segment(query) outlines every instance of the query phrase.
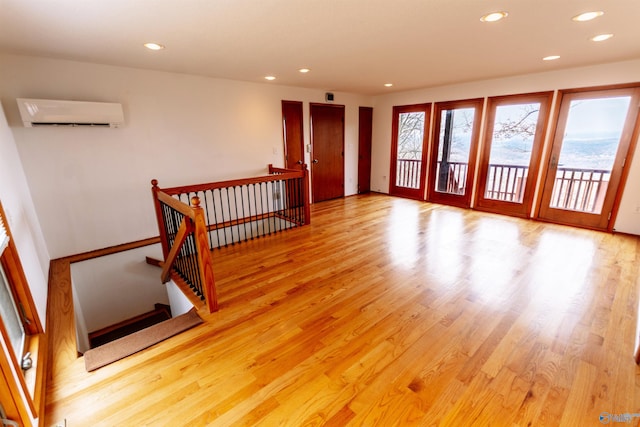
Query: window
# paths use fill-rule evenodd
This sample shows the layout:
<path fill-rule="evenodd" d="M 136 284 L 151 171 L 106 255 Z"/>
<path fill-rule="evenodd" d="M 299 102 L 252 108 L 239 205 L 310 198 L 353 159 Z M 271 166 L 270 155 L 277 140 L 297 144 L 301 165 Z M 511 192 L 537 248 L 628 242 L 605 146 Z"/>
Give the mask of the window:
<path fill-rule="evenodd" d="M 18 361 L 22 360 L 25 341 L 25 331 L 21 321 L 18 309 L 12 296 L 4 270 L 0 267 L 0 316 L 7 332 L 12 349 L 14 355 Z"/>
<path fill-rule="evenodd" d="M 15 299 L 3 268 L 0 264 L 0 317 L 8 338 L 13 353 L 17 361 L 22 361 L 25 340 L 25 331 Z M 0 214 L 0 257 L 2 257 L 9 244 L 9 238 L 4 226 L 4 219 Z"/>
<path fill-rule="evenodd" d="M 0 350 L 0 374 L 8 380 L 8 390 L 14 401 L 25 409 L 21 413 L 30 412 L 33 418 L 37 418 L 37 408 L 44 389 L 44 373 L 37 370 L 42 368 L 44 364 L 39 363 L 44 355 L 38 351 L 40 339 L 43 332 L 18 254 L 11 232 L 6 221 L 6 215 L 0 202 L 0 334 L 8 349 L 7 353 Z M 23 357 L 28 352 L 34 357 L 29 359 L 35 366 L 31 369 L 23 369 Z M 26 403 L 21 397 L 26 395 Z M 23 374 L 15 376 L 12 372 Z M 22 388 L 22 393 L 17 391 Z"/>

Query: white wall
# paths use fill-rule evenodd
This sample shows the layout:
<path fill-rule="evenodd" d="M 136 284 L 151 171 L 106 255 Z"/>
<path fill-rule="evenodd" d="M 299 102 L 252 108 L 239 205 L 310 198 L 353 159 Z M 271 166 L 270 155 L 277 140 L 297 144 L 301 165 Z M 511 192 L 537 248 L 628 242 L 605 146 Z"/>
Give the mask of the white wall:
<path fill-rule="evenodd" d="M 324 91 L 279 86 L 269 83 L 259 84 L 51 59 L 0 54 L 0 93 L 26 174 L 49 253 L 55 258 L 158 235 L 150 194 L 150 180 L 157 177 L 162 187 L 266 174 L 266 164 L 283 165 L 283 147 L 281 117 L 281 100 L 304 101 L 305 143 L 309 143 L 308 102 L 324 102 Z M 55 128 L 23 128 L 15 101 L 18 97 L 120 102 L 124 105 L 126 125 L 120 129 Z M 371 98 L 335 92 L 335 104 L 345 104 L 345 194 L 357 193 L 358 106 L 371 106 Z"/>
<path fill-rule="evenodd" d="M 624 83 L 633 83 L 640 82 L 640 60 L 623 62 L 511 77 L 417 90 L 374 97 L 372 162 L 371 190 L 388 193 L 389 189 L 389 179 L 391 146 L 392 106 L 405 105 L 486 97 L 513 94 Z M 630 166 L 630 171 L 615 225 L 617 231 L 640 235 L 640 213 L 635 212 L 637 206 L 640 206 L 640 147 L 638 147 Z"/>
<path fill-rule="evenodd" d="M 49 256 L 35 211 L 27 181 L 20 160 L 14 139 L 8 127 L 2 107 L 0 105 L 0 196 L 21 262 L 41 322 L 46 331 L 46 309 L 48 289 L 48 282 Z M 0 336 L 0 350 L 9 355 L 7 344 Z M 28 398 L 24 394 L 23 389 L 19 387 L 24 404 L 27 405 Z M 13 371 L 15 383 L 19 382 L 18 377 L 23 373 Z M 34 425 L 38 424 L 37 419 L 32 419 L 29 411 L 30 422 Z"/>
<path fill-rule="evenodd" d="M 89 331 L 86 325 L 83 309 L 78 297 L 78 293 L 72 278 L 71 283 L 74 312 L 77 350 L 82 353 L 86 352 L 90 348 L 90 344 L 88 336 Z"/>
<path fill-rule="evenodd" d="M 0 105 L 0 196 L 21 262 L 43 327 L 45 327 L 48 284 L 49 256 L 32 199 L 31 194 L 14 140 L 13 136 L 8 127 L 2 107 Z"/>
<path fill-rule="evenodd" d="M 191 310 L 194 306 L 177 285 L 171 279 L 165 286 L 168 297 L 170 304 L 171 310 L 171 314 L 174 318 L 186 313 Z"/>

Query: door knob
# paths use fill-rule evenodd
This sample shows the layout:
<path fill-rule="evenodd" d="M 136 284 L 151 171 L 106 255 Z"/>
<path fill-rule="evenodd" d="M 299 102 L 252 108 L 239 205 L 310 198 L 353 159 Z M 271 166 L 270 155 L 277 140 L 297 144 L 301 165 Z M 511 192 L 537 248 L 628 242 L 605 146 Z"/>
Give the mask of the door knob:
<path fill-rule="evenodd" d="M 300 165 L 304 164 L 303 163 L 302 160 L 298 160 L 296 163 Z"/>
<path fill-rule="evenodd" d="M 313 162 L 315 164 L 317 164 L 319 162 L 318 159 L 314 159 Z"/>

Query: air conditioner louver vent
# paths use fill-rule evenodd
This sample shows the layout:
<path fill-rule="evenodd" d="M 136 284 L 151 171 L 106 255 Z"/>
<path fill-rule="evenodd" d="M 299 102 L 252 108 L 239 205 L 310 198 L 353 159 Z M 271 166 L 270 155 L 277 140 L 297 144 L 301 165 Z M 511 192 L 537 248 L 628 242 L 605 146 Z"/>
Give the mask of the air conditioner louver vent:
<path fill-rule="evenodd" d="M 21 117 L 25 127 L 44 126 L 75 126 L 108 127 L 117 128 L 124 124 L 124 118 L 122 105 L 118 103 L 90 102 L 78 101 L 33 99 L 18 98 L 17 101 Z"/>

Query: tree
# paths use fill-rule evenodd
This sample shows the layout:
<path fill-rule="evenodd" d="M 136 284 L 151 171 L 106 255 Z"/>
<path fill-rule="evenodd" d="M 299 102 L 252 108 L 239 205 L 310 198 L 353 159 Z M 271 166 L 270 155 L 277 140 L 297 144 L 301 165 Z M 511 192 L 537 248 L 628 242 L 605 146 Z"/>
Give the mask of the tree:
<path fill-rule="evenodd" d="M 421 112 L 413 112 L 411 113 L 402 113 L 399 115 L 398 132 L 398 159 L 410 160 L 408 159 L 419 160 L 422 158 L 425 113 Z"/>
<path fill-rule="evenodd" d="M 493 133 L 495 139 L 508 140 L 516 136 L 527 137 L 533 137 L 536 131 L 538 118 L 538 114 L 541 104 L 535 103 L 533 104 L 526 104 L 520 105 L 520 115 L 514 119 L 511 115 L 495 122 Z"/>

